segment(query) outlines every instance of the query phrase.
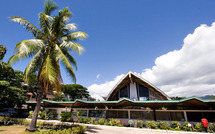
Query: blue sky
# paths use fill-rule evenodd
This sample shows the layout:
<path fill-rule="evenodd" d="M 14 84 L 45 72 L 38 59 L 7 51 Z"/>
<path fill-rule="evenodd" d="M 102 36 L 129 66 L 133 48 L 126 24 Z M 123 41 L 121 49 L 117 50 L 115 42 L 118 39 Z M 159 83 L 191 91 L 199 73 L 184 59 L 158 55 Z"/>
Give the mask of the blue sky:
<path fill-rule="evenodd" d="M 78 69 L 76 72 L 77 82 L 87 87 L 95 84 L 99 85 L 113 80 L 116 76 L 127 73 L 130 70 L 141 74 L 147 68 L 152 68 L 155 64 L 155 59 L 171 51 L 182 49 L 184 39 L 189 33 L 193 33 L 195 29 L 202 24 L 211 25 L 215 19 L 215 0 L 159 0 L 70 0 L 66 1 L 58 0 L 53 1 L 58 4 L 60 9 L 68 6 L 74 15 L 70 22 L 78 24 L 79 31 L 83 31 L 89 34 L 89 39 L 79 42 L 85 47 L 86 51 L 81 55 L 73 54 L 78 64 Z M 0 8 L 1 15 L 0 16 L 1 23 L 0 28 L 0 43 L 6 46 L 8 50 L 4 61 L 6 61 L 14 54 L 13 51 L 17 43 L 23 40 L 34 38 L 31 34 L 26 31 L 23 27 L 16 23 L 8 21 L 10 16 L 21 16 L 37 26 L 38 26 L 38 13 L 43 11 L 43 0 L 38 1 L 20 0 L 8 0 L 6 1 L 1 1 Z M 25 66 L 26 67 L 29 60 L 24 60 L 12 66 L 16 69 L 24 71 Z M 65 83 L 72 83 L 70 79 L 67 77 L 66 72 L 62 71 L 63 78 Z"/>

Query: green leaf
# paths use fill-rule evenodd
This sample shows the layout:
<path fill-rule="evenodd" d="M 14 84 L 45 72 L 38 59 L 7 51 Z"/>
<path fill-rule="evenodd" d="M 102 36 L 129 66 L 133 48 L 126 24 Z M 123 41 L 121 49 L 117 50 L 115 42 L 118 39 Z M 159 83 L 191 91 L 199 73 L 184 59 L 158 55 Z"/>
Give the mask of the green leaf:
<path fill-rule="evenodd" d="M 34 36 L 35 37 L 39 39 L 41 39 L 43 37 L 43 33 L 35 26 L 31 23 L 29 22 L 25 19 L 21 17 L 16 17 L 12 16 L 11 18 L 10 16 L 10 20 L 16 22 L 17 22 L 21 25 L 23 25 L 26 29 L 27 31 L 31 32 Z"/>

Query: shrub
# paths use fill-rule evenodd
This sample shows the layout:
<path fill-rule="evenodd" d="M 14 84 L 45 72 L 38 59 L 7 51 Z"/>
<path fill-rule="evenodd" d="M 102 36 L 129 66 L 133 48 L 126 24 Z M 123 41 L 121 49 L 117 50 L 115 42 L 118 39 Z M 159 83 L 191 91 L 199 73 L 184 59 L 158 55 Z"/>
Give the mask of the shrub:
<path fill-rule="evenodd" d="M 210 132 L 213 133 L 215 132 L 215 123 L 209 123 L 209 127 L 208 127 Z"/>
<path fill-rule="evenodd" d="M 158 125 L 159 123 L 159 128 L 162 129 L 169 129 L 170 127 L 170 126 L 169 122 L 159 122 Z"/>
<path fill-rule="evenodd" d="M 97 125 L 99 124 L 98 121 L 95 121 L 94 124 Z"/>
<path fill-rule="evenodd" d="M 125 121 L 120 121 L 121 126 L 127 126 L 127 122 Z"/>
<path fill-rule="evenodd" d="M 202 123 L 197 123 L 195 127 L 196 130 L 200 132 L 203 130 L 203 126 Z"/>
<path fill-rule="evenodd" d="M 143 121 L 139 120 L 137 122 L 137 126 L 138 128 L 142 128 L 143 126 Z"/>
<path fill-rule="evenodd" d="M 39 111 L 38 114 L 38 118 L 40 119 L 47 120 L 48 119 L 48 115 L 47 115 L 46 111 Z"/>
<path fill-rule="evenodd" d="M 4 125 L 10 125 L 8 124 L 13 123 L 13 119 L 11 117 L 7 116 L 1 116 L 1 119 L 0 119 L 2 123 L 3 121 Z"/>
<path fill-rule="evenodd" d="M 86 132 L 87 128 L 86 126 L 78 126 L 76 127 L 72 127 L 72 132 L 71 130 L 72 134 L 84 134 L 82 133 Z"/>
<path fill-rule="evenodd" d="M 145 123 L 147 128 L 157 129 L 158 128 L 158 124 L 154 121 L 146 121 Z"/>
<path fill-rule="evenodd" d="M 105 124 L 105 120 L 106 119 L 103 118 L 99 119 L 98 123 L 101 125 L 104 125 Z"/>
<path fill-rule="evenodd" d="M 61 113 L 60 116 L 61 116 L 60 120 L 63 122 L 67 122 L 71 121 L 71 112 L 64 112 L 66 113 Z"/>
<path fill-rule="evenodd" d="M 191 129 L 192 128 L 188 127 L 189 122 L 185 121 L 182 126 L 182 129 L 186 131 L 190 131 Z"/>
<path fill-rule="evenodd" d="M 29 111 L 29 115 L 28 118 L 32 118 L 33 112 L 35 111 Z"/>
<path fill-rule="evenodd" d="M 180 122 L 176 121 L 172 121 L 171 124 L 172 124 L 172 128 L 177 129 L 181 129 L 182 126 L 181 126 Z"/>
<path fill-rule="evenodd" d="M 91 120 L 89 119 L 91 118 L 80 118 L 79 121 L 81 123 L 89 124 Z"/>
<path fill-rule="evenodd" d="M 52 110 L 48 112 L 47 111 L 47 116 L 48 120 L 52 120 L 56 119 L 57 115 L 58 115 L 56 111 Z"/>
<path fill-rule="evenodd" d="M 120 124 L 120 120 L 115 119 L 111 119 L 108 123 L 108 125 L 113 126 L 119 126 Z"/>

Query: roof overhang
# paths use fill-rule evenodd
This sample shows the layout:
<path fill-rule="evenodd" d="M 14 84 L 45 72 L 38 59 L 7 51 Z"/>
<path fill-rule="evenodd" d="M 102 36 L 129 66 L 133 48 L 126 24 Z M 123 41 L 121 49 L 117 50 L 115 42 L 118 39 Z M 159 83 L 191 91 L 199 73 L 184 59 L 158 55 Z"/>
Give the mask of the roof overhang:
<path fill-rule="evenodd" d="M 115 107 L 132 106 L 149 107 L 153 109 L 164 107 L 175 106 L 194 107 L 206 107 L 215 106 L 215 99 L 201 99 L 197 97 L 191 97 L 180 100 L 159 100 L 141 101 L 134 101 L 130 99 L 126 98 L 123 98 L 117 101 L 87 101 L 76 99 L 78 100 L 72 101 L 57 101 L 43 100 L 43 102 L 42 102 L 44 107 L 63 107 L 82 108 L 93 108 L 97 107 L 102 108 L 109 107 L 107 108 Z M 27 101 L 26 103 L 29 104 L 36 104 L 35 100 L 34 102 Z"/>

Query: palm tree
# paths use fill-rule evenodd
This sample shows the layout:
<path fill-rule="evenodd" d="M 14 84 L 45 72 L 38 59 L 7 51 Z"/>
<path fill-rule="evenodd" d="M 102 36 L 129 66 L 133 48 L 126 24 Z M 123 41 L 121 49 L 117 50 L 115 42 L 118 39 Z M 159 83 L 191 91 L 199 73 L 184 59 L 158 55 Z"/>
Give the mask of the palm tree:
<path fill-rule="evenodd" d="M 18 23 L 26 28 L 26 30 L 33 34 L 35 39 L 24 40 L 18 43 L 15 48 L 16 53 L 9 59 L 9 63 L 12 64 L 22 59 L 32 57 L 31 61 L 29 63 L 25 69 L 24 74 L 24 79 L 27 83 L 29 78 L 33 73 L 37 73 L 37 79 L 39 88 L 37 102 L 31 122 L 27 129 L 29 131 L 36 131 L 36 126 L 37 118 L 43 96 L 49 91 L 60 91 L 61 87 L 60 83 L 62 80 L 60 69 L 60 62 L 64 66 L 74 83 L 76 80 L 75 74 L 72 65 L 77 69 L 76 63 L 75 59 L 71 56 L 70 51 L 75 51 L 81 54 L 84 49 L 80 44 L 76 43 L 76 40 L 82 39 L 86 38 L 87 34 L 81 31 L 74 32 L 77 29 L 76 24 L 72 23 L 67 24 L 72 16 L 72 14 L 67 7 L 63 9 L 58 11 L 58 15 L 52 17 L 51 13 L 57 9 L 57 5 L 50 0 L 46 0 L 44 6 L 44 13 L 40 12 L 39 15 L 39 21 L 40 29 L 35 26 L 31 23 L 21 17 L 11 17 L 10 20 Z"/>

